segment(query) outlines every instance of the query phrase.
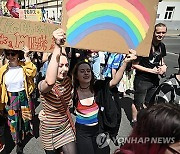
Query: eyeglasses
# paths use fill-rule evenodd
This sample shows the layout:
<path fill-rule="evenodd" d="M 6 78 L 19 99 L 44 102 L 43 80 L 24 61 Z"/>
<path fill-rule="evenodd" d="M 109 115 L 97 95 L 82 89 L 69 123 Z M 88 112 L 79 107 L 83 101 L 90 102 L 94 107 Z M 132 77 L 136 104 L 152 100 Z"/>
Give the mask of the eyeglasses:
<path fill-rule="evenodd" d="M 4 54 L 6 54 L 6 56 L 11 56 L 9 55 L 14 56 L 18 54 L 15 52 L 9 52 Z"/>
<path fill-rule="evenodd" d="M 169 146 L 168 147 L 167 149 L 171 152 L 173 153 L 171 154 L 180 154 L 180 152 L 179 152 L 173 148 Z"/>

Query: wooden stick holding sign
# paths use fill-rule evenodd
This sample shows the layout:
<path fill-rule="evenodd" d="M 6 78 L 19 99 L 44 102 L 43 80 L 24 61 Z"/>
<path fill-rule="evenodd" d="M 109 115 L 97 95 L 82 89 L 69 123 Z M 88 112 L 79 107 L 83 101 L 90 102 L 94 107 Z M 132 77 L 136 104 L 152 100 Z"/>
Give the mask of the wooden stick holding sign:
<path fill-rule="evenodd" d="M 33 21 L 24 20 L 20 19 L 3 17 L 0 17 L 0 49 L 22 50 L 23 47 L 26 46 L 28 47 L 30 51 L 47 52 L 52 52 L 54 48 L 54 40 L 52 35 L 53 31 L 59 28 L 61 26 L 57 25 L 51 24 Z"/>

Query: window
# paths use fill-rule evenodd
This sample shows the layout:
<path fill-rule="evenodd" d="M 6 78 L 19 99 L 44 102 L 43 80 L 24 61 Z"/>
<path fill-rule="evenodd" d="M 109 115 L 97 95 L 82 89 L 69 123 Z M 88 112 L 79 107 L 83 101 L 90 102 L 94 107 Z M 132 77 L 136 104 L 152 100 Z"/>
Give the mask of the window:
<path fill-rule="evenodd" d="M 165 14 L 164 20 L 165 19 L 169 20 L 172 19 L 175 8 L 176 7 L 167 7 Z"/>

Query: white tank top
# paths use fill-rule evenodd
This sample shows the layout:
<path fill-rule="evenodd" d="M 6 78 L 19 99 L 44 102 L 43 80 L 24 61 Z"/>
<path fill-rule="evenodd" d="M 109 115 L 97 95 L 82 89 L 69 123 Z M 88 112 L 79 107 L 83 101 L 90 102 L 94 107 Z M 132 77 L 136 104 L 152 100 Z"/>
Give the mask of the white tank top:
<path fill-rule="evenodd" d="M 24 86 L 23 68 L 19 66 L 15 67 L 9 67 L 9 69 L 5 74 L 5 84 L 7 88 L 8 93 L 9 92 L 17 92 L 21 91 L 25 89 Z"/>

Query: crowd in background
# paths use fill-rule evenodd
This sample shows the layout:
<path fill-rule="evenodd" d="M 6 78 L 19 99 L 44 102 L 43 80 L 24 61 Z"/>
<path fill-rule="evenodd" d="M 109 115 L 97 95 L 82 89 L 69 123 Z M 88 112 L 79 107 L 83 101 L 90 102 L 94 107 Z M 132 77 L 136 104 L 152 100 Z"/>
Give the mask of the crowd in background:
<path fill-rule="evenodd" d="M 62 48 L 61 44 L 65 35 L 62 30 L 53 32 L 56 44 L 53 53 L 30 52 L 25 46 L 23 51 L 1 50 L 0 62 L 1 102 L 0 106 L 1 114 L 1 124 L 6 121 L 5 116 L 6 115 L 11 132 L 12 137 L 17 147 L 17 153 L 23 153 L 23 141 L 26 136 L 32 133 L 32 123 L 34 112 L 34 108 L 32 101 L 36 102 L 39 97 L 42 100 L 43 108 L 40 114 L 40 129 L 43 146 L 47 154 L 53 154 L 62 152 L 66 154 L 78 153 L 83 154 L 88 150 L 90 154 L 101 153 L 109 153 L 108 147 L 100 149 L 97 144 L 96 138 L 99 133 L 108 132 L 111 139 L 116 137 L 119 129 L 121 118 L 120 98 L 130 93 L 134 94 L 134 101 L 132 105 L 132 118 L 131 125 L 135 128 L 130 137 L 141 137 L 154 135 L 157 136 L 160 129 L 151 133 L 147 130 L 149 126 L 154 125 L 153 121 L 146 121 L 148 118 L 153 119 L 150 114 L 156 113 L 159 118 L 165 116 L 164 120 L 166 125 L 167 120 L 164 111 L 170 116 L 176 116 L 176 121 L 180 120 L 179 116 L 180 110 L 179 106 L 180 102 L 180 71 L 174 74 L 160 85 L 159 78 L 165 76 L 167 66 L 164 61 L 166 54 L 166 48 L 162 40 L 164 39 L 167 29 L 164 24 L 160 23 L 155 26 L 149 57 L 136 56 L 135 51 L 130 50 L 129 54 L 112 53 L 92 50 L 84 50 L 72 48 Z M 142 151 L 149 151 L 153 154 L 165 153 L 166 149 L 170 151 L 174 150 L 179 153 L 178 145 L 180 138 L 180 125 L 178 124 L 172 124 L 173 128 L 168 130 L 170 132 L 174 132 L 175 144 L 161 147 L 148 146 L 140 147 Z M 137 153 L 141 150 L 133 144 L 127 144 L 115 153 Z M 67 112 L 69 108 L 73 108 L 73 112 L 76 116 L 75 129 Z M 176 104 L 175 106 L 161 105 L 156 108 L 153 104 L 166 103 Z M 170 115 L 171 110 L 175 110 L 174 115 Z M 166 131 L 162 131 L 162 136 L 166 136 Z M 1 151 L 5 145 L 1 143 Z M 59 35 L 63 37 L 59 40 Z M 114 145 L 118 144 L 114 141 Z M 180 59 L 178 63 L 180 66 Z M 137 115 L 138 112 L 142 114 Z"/>

